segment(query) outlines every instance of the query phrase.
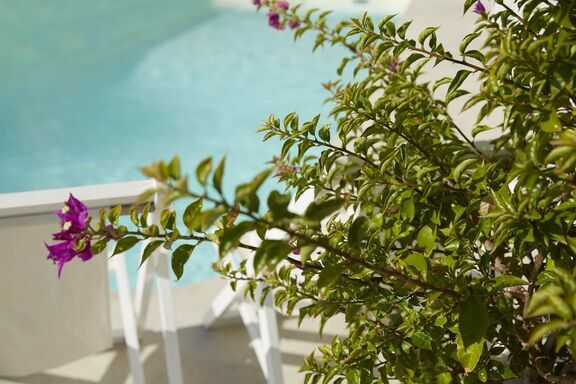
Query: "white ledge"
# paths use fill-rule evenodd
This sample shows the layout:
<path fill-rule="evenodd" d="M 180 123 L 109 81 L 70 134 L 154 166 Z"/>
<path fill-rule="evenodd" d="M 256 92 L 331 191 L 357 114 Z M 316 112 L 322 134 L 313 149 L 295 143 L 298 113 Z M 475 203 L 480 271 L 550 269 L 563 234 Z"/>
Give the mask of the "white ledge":
<path fill-rule="evenodd" d="M 126 205 L 130 205 L 135 203 L 139 195 L 150 188 L 155 188 L 156 184 L 154 180 L 140 180 L 134 181 L 106 184 L 72 187 L 33 191 L 0 194 L 0 218 L 2 218 L 50 213 L 62 208 L 70 193 L 83 202 L 90 209 L 108 208 L 119 204 Z"/>

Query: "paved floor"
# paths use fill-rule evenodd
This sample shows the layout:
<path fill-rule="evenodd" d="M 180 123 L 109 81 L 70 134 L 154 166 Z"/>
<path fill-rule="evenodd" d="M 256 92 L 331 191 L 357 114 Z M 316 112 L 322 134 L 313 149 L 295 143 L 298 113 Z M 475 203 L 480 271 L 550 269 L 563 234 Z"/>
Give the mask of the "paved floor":
<path fill-rule="evenodd" d="M 233 317 L 229 317 L 209 331 L 204 330 L 201 323 L 204 312 L 224 284 L 219 278 L 197 284 L 174 288 L 175 313 L 184 372 L 184 383 L 212 384 L 221 383 L 250 384 L 265 383 L 254 354 L 249 345 L 249 337 L 243 325 Z M 119 343 L 111 350 L 90 356 L 42 373 L 15 380 L 0 380 L 0 384 L 82 384 L 95 383 L 108 384 L 131 383 L 129 367 L 124 346 Z M 298 371 L 304 357 L 313 351 L 323 341 L 317 336 L 318 324 L 311 321 L 305 322 L 299 330 L 295 319 L 284 318 L 279 321 L 281 332 L 281 347 L 285 384 L 301 383 L 303 376 Z M 162 384 L 167 382 L 161 336 L 159 332 L 158 308 L 154 299 L 145 332 L 141 335 L 143 344 L 142 357 L 147 383 Z M 329 341 L 338 332 L 344 331 L 344 324 L 339 318 L 327 325 L 324 332 L 324 341 Z M 119 327 L 119 315 L 116 301 L 113 297 L 112 305 L 112 321 L 114 329 Z"/>

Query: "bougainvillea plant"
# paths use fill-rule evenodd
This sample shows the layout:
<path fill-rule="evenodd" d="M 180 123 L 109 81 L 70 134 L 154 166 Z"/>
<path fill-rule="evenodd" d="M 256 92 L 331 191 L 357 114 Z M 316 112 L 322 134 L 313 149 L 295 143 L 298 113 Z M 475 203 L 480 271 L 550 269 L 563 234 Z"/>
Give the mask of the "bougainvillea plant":
<path fill-rule="evenodd" d="M 278 139 L 284 144 L 274 164 L 228 196 L 223 191 L 225 163 L 206 159 L 196 168 L 194 188 L 181 173 L 178 159 L 155 163 L 143 169 L 144 174 L 157 180 L 166 203 L 189 198 L 181 215 L 170 209 L 162 210 L 159 226 L 148 224 L 149 205 L 130 212 L 133 229 L 118 225 L 119 207 L 103 213 L 83 229 L 62 218 L 63 231 L 80 228 L 71 253 L 61 253 L 67 261 L 87 243 L 95 255 L 114 240 L 116 254 L 144 241 L 143 263 L 158 246 L 171 250 L 173 271 L 179 278 L 197 243 L 208 241 L 218 242 L 221 259 L 214 268 L 233 281 L 248 280 L 250 289 L 265 281 L 277 304 L 302 318 L 318 317 L 325 321 L 337 315 L 344 315 L 349 331 L 304 360 L 307 383 L 386 383 L 393 378 L 405 383 L 495 383 L 518 377 L 524 383 L 576 383 L 576 174 L 576 1 L 534 0 L 499 1 L 490 11 L 479 1 L 465 0 L 463 10 L 477 14 L 476 30 L 463 39 L 458 52 L 449 52 L 437 39 L 435 26 L 415 33 L 408 22 L 399 25 L 389 16 L 375 23 L 368 15 L 331 26 L 325 12 L 305 11 L 284 1 L 260 0 L 254 3 L 266 11 L 272 28 L 293 30 L 296 38 L 307 32 L 316 32 L 315 48 L 327 44 L 344 46 L 349 52 L 337 70 L 338 80 L 325 84 L 333 108 L 330 115 L 301 122 L 295 112 L 281 119 L 271 115 L 261 128 L 265 140 Z M 470 127 L 459 127 L 448 109 L 456 100 L 478 115 Z M 288 209 L 289 202 L 311 188 L 317 196 L 302 215 Z M 235 267 L 223 256 L 238 246 L 253 250 L 252 257 Z M 423 80 L 423 75 L 438 63 L 450 64 L 452 72 L 437 80 Z M 265 180 L 276 177 L 279 188 L 262 201 L 257 192 Z M 473 138 L 485 130 L 498 130 L 500 136 L 482 147 Z M 243 235 L 255 232 L 262 241 L 256 248 L 244 242 Z M 344 66 L 354 68 L 352 80 L 341 76 Z M 266 237 L 271 229 L 280 230 L 286 237 Z M 479 86 L 474 92 L 467 85 L 473 78 Z"/>

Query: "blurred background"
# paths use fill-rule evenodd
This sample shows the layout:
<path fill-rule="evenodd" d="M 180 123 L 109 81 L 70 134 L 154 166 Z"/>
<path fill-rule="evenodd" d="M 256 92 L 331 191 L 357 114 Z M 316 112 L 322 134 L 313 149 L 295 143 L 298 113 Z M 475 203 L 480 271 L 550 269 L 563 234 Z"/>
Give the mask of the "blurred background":
<path fill-rule="evenodd" d="M 250 0 L 101 0 L 97 1 L 77 0 L 7 0 L 0 4 L 0 94 L 0 193 L 114 182 L 143 178 L 137 169 L 156 159 L 168 159 L 178 153 L 184 170 L 192 173 L 199 161 L 208 156 L 228 156 L 224 184 L 229 193 L 235 185 L 251 179 L 280 149 L 277 141 L 263 143 L 256 131 L 269 113 L 281 116 L 296 110 L 304 120 L 331 108 L 323 103 L 327 94 L 320 83 L 336 79 L 336 69 L 344 52 L 340 48 L 328 47 L 312 52 L 314 38 L 312 34 L 295 43 L 290 30 L 276 31 L 269 27 L 265 13 L 258 13 Z M 331 20 L 360 16 L 366 9 L 374 16 L 401 12 L 408 2 L 404 0 L 381 1 L 318 1 L 306 1 L 303 6 L 335 10 Z M 213 276 L 210 266 L 214 251 L 207 247 L 197 251 L 189 263 L 181 285 Z M 134 283 L 138 255 L 128 258 Z"/>

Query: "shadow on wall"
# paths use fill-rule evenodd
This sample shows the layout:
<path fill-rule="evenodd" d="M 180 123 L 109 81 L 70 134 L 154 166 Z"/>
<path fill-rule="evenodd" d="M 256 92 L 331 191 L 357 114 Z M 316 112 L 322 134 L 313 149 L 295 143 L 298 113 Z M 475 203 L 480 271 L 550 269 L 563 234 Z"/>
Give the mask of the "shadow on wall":
<path fill-rule="evenodd" d="M 150 47 L 189 28 L 212 14 L 211 0 L 125 0 L 120 2 L 113 0 L 53 0 L 48 2 L 41 0 L 20 1 L 10 0 L 0 3 L 0 23 L 3 27 L 0 36 L 0 81 L 3 90 L 0 99 L 3 104 L 19 94 L 33 94 L 34 90 L 57 89 L 59 95 L 74 94 L 63 91 L 83 87 L 97 87 L 102 78 L 114 78 L 122 76 L 122 70 L 131 67 L 125 65 L 126 60 L 139 60 Z M 87 72 L 97 72 L 97 76 L 77 76 Z M 90 84 L 90 79 L 100 79 Z"/>

